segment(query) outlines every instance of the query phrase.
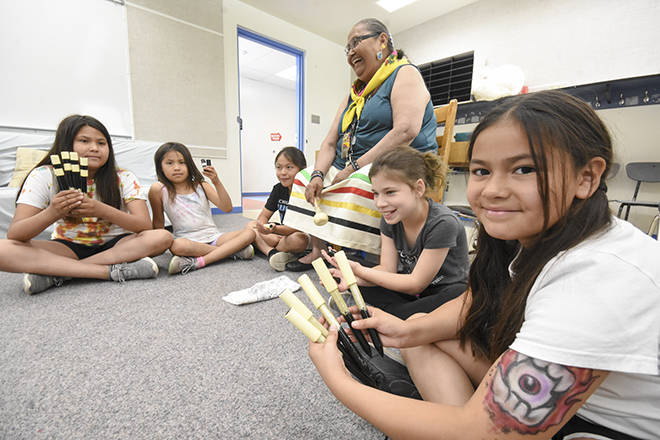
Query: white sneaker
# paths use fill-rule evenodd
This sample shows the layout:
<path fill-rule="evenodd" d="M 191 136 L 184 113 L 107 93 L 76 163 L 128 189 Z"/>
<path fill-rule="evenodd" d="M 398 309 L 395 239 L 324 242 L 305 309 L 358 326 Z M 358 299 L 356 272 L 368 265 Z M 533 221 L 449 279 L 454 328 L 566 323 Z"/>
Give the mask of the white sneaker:
<path fill-rule="evenodd" d="M 277 271 L 281 272 L 286 270 L 286 264 L 297 259 L 297 255 L 287 252 L 278 252 L 274 254 L 269 258 L 269 263 L 272 268 Z"/>
<path fill-rule="evenodd" d="M 253 258 L 255 253 L 254 248 L 251 244 L 241 250 L 235 253 L 231 256 L 234 260 L 249 260 Z"/>

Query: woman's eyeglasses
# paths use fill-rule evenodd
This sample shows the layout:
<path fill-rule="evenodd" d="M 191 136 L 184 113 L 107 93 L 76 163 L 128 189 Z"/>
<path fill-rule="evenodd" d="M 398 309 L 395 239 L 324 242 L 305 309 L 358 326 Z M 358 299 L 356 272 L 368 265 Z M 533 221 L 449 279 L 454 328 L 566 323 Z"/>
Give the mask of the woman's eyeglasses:
<path fill-rule="evenodd" d="M 345 47 L 345 54 L 348 55 L 350 51 L 356 47 L 364 40 L 370 38 L 375 37 L 380 35 L 380 32 L 374 32 L 372 33 L 353 37 L 348 43 Z"/>

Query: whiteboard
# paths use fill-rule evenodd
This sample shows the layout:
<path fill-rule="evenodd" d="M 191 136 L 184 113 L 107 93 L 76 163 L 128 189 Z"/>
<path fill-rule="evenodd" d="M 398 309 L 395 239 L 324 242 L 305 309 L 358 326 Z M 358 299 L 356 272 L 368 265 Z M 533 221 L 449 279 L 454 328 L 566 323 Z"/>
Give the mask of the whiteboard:
<path fill-rule="evenodd" d="M 125 6 L 105 0 L 2 0 L 0 4 L 0 126 L 9 127 L 54 130 L 63 118 L 74 113 L 91 115 L 100 120 L 113 135 L 133 136 L 128 51 L 128 36 Z"/>

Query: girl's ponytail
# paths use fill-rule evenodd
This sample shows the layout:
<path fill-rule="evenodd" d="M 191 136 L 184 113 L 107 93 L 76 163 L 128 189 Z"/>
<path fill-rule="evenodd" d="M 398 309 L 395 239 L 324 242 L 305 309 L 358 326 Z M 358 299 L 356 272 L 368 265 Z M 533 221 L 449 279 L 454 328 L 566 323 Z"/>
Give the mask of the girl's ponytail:
<path fill-rule="evenodd" d="M 443 185 L 445 181 L 447 167 L 441 161 L 438 155 L 434 152 L 430 152 L 422 153 L 406 145 L 397 147 L 387 152 L 374 161 L 369 172 L 369 178 L 385 170 L 397 174 L 397 178 L 406 183 L 412 187 L 418 179 L 422 179 L 426 187 L 425 197 Z"/>
<path fill-rule="evenodd" d="M 425 181 L 427 188 L 427 193 L 437 191 L 438 188 L 442 188 L 446 181 L 447 171 L 448 167 L 441 160 L 439 155 L 433 152 L 427 152 L 422 154 L 424 163 L 424 176 L 423 180 Z"/>

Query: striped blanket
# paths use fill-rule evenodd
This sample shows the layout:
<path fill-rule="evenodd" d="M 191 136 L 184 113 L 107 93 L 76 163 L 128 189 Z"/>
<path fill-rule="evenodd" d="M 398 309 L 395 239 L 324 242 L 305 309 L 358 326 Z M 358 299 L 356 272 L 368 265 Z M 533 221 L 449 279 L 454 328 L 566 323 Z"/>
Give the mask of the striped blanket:
<path fill-rule="evenodd" d="M 305 200 L 305 188 L 309 181 L 312 168 L 301 170 L 295 177 L 285 218 L 283 224 L 317 237 L 330 243 L 375 254 L 380 254 L 380 214 L 374 204 L 374 198 L 370 180 L 368 176 L 370 164 L 351 175 L 345 180 L 330 186 L 331 181 L 339 171 L 332 166 L 325 178 L 319 205 L 322 211 L 328 215 L 329 221 L 326 225 L 318 226 L 313 223 L 314 207 Z"/>

